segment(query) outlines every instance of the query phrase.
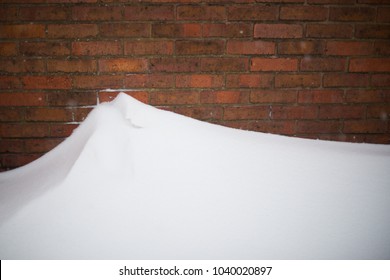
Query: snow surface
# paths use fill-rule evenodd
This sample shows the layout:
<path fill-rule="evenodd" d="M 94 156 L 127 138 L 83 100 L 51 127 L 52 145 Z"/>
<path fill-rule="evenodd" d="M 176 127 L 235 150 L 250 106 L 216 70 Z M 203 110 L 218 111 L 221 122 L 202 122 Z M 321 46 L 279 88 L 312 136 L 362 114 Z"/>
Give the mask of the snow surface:
<path fill-rule="evenodd" d="M 353 144 L 301 139 L 238 130 L 205 123 L 143 104 L 122 93 L 112 102 L 98 105 L 67 140 L 38 160 L 26 166 L 0 174 L 0 259 L 390 259 L 390 145 Z"/>

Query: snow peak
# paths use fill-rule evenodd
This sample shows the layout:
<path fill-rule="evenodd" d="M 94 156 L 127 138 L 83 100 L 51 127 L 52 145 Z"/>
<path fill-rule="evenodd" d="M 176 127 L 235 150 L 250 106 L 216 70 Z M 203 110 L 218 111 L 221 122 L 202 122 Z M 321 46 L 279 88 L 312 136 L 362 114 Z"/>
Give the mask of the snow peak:
<path fill-rule="evenodd" d="M 146 268 L 146 269 L 142 267 L 132 268 L 127 268 L 125 265 L 123 269 L 119 269 L 119 274 L 120 276 L 124 275 L 139 276 L 143 275 L 150 276 L 168 275 L 172 276 L 176 275 L 180 275 L 179 270 L 175 265 L 174 268 L 169 269 L 165 269 L 161 267 L 159 268 Z"/>

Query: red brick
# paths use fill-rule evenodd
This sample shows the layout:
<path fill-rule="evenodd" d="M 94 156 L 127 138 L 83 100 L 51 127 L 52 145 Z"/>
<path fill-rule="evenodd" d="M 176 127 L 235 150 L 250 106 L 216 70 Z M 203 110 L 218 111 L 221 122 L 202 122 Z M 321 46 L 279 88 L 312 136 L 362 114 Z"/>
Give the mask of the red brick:
<path fill-rule="evenodd" d="M 286 87 L 284 88 L 305 87 L 319 87 L 321 84 L 321 78 L 320 74 L 278 74 L 275 78 L 275 87 L 279 88 Z"/>
<path fill-rule="evenodd" d="M 15 7 L 10 7 L 2 6 L 4 7 L 0 7 L 0 15 L 2 15 L 0 19 L 0 23 L 2 21 L 12 21 L 18 18 L 18 9 Z M 3 2 L 1 1 L 0 1 L 1 4 Z"/>
<path fill-rule="evenodd" d="M 303 120 L 299 120 L 297 123 L 297 133 L 311 134 L 312 133 L 339 133 L 341 130 L 341 123 L 338 121 L 321 121 Z"/>
<path fill-rule="evenodd" d="M 14 89 L 21 88 L 21 83 L 19 77 L 11 76 L 1 76 L 0 74 L 0 89 Z"/>
<path fill-rule="evenodd" d="M 390 22 L 390 7 L 378 7 L 377 21 L 380 22 Z"/>
<path fill-rule="evenodd" d="M 390 29 L 388 25 L 382 24 L 359 24 L 355 26 L 355 35 L 357 38 L 372 39 L 377 38 L 384 39 L 388 39 L 390 36 Z"/>
<path fill-rule="evenodd" d="M 172 55 L 174 50 L 174 45 L 173 41 L 142 41 L 136 40 L 138 41 L 129 41 L 125 42 L 125 55 Z"/>
<path fill-rule="evenodd" d="M 196 74 L 190 74 L 186 75 L 177 75 L 176 78 L 176 87 L 181 88 L 187 88 L 185 87 L 192 88 L 214 88 L 223 87 L 224 83 L 224 76 L 222 75 L 197 74 Z"/>
<path fill-rule="evenodd" d="M 104 37 L 115 37 L 113 38 L 122 37 L 136 37 L 134 38 L 143 37 L 149 37 L 150 35 L 150 24 L 148 23 L 107 23 L 99 25 L 100 31 L 100 35 Z"/>
<path fill-rule="evenodd" d="M 294 58 L 252 58 L 251 63 L 250 70 L 253 71 L 294 71 L 298 70 L 298 59 Z"/>
<path fill-rule="evenodd" d="M 55 123 L 51 123 L 50 126 L 50 137 L 67 137 L 71 135 L 75 128 L 79 127 L 78 126 L 77 124 L 73 124 Z"/>
<path fill-rule="evenodd" d="M 390 55 L 390 42 L 388 41 L 378 41 L 374 43 L 374 53 L 378 55 Z"/>
<path fill-rule="evenodd" d="M 278 45 L 278 53 L 281 54 L 293 54 L 300 55 L 319 54 L 323 54 L 325 49 L 324 47 L 325 43 L 321 41 L 315 40 L 317 41 L 287 41 L 279 42 Z"/>
<path fill-rule="evenodd" d="M 148 92 L 142 91 L 126 91 L 125 93 L 130 96 L 144 103 L 148 104 L 149 102 L 149 96 Z M 120 91 L 102 91 L 100 92 L 99 93 L 99 101 L 100 103 L 105 102 L 109 102 L 113 100 L 118 95 Z"/>
<path fill-rule="evenodd" d="M 0 28 L 0 38 L 44 38 L 45 36 L 45 25 L 39 24 L 17 24 L 13 25 L 1 25 Z"/>
<path fill-rule="evenodd" d="M 227 44 L 227 53 L 230 54 L 274 54 L 275 52 L 275 44 L 274 42 L 262 41 L 239 41 L 235 40 L 233 41 L 228 41 Z"/>
<path fill-rule="evenodd" d="M 380 119 L 384 121 L 388 120 L 390 117 L 390 105 L 388 102 L 387 104 L 375 105 L 369 105 L 367 108 L 367 118 L 373 118 Z"/>
<path fill-rule="evenodd" d="M 375 9 L 368 7 L 334 7 L 330 8 L 330 20 L 335 21 L 345 21 L 349 22 L 356 21 L 374 21 L 375 19 L 376 13 Z"/>
<path fill-rule="evenodd" d="M 220 55 L 224 53 L 224 42 L 221 40 L 204 40 L 200 41 L 176 41 L 175 47 L 176 51 L 176 54 L 181 55 L 202 55 L 200 54 Z"/>
<path fill-rule="evenodd" d="M 95 3 L 99 1 L 97 0 L 48 0 L 45 2 L 49 3 Z M 31 1 L 35 1 L 39 2 L 39 0 L 33 0 Z M 30 1 L 32 0 L 28 0 Z M 42 2 L 41 0 L 40 2 Z M 42 1 L 44 2 L 46 1 Z"/>
<path fill-rule="evenodd" d="M 64 21 L 69 19 L 70 15 L 70 11 L 68 7 L 63 7 L 59 8 L 54 6 L 36 6 L 34 7 L 20 7 L 19 10 L 19 14 L 17 18 L 20 20 L 27 21 Z"/>
<path fill-rule="evenodd" d="M 308 4 L 331 4 L 338 5 L 336 4 L 344 5 L 351 4 L 355 4 L 356 0 L 307 0 Z"/>
<path fill-rule="evenodd" d="M 14 42 L 0 42 L 0 56 L 4 57 L 5 56 L 15 56 L 17 53 L 17 44 Z"/>
<path fill-rule="evenodd" d="M 146 59 L 132 58 L 118 58 L 114 59 L 99 59 L 99 71 L 104 72 L 143 72 L 147 71 L 148 67 L 148 63 Z"/>
<path fill-rule="evenodd" d="M 326 73 L 324 76 L 323 82 L 323 86 L 326 87 L 364 87 L 369 85 L 369 75 L 364 74 L 344 73 Z"/>
<path fill-rule="evenodd" d="M 371 42 L 357 41 L 327 41 L 326 48 L 326 54 L 329 55 L 340 55 L 344 56 L 355 55 L 368 55 L 373 53 L 373 46 Z"/>
<path fill-rule="evenodd" d="M 379 58 L 352 58 L 350 59 L 349 70 L 351 72 L 390 72 L 390 58 L 386 58 L 383 57 Z"/>
<path fill-rule="evenodd" d="M 343 130 L 344 133 L 383 133 L 387 131 L 387 123 L 386 121 L 378 120 L 364 120 L 366 121 L 358 120 L 346 120 L 348 121 L 344 121 L 344 125 Z"/>
<path fill-rule="evenodd" d="M 201 70 L 203 71 L 210 72 L 208 71 L 217 72 L 224 72 L 247 71 L 248 69 L 249 62 L 247 58 L 237 58 L 222 57 L 218 58 L 202 58 L 201 61 Z"/>
<path fill-rule="evenodd" d="M 76 21 L 100 21 L 121 20 L 122 18 L 122 11 L 121 7 L 109 6 L 104 6 L 99 7 L 95 6 L 76 6 L 72 8 L 72 19 Z"/>
<path fill-rule="evenodd" d="M 268 88 L 272 87 L 273 83 L 274 75 L 270 73 L 258 73 L 254 74 L 227 74 L 226 79 L 226 87 L 231 88 Z"/>
<path fill-rule="evenodd" d="M 50 38 L 80 38 L 93 37 L 97 35 L 98 33 L 98 28 L 96 24 L 51 24 L 47 26 L 47 36 Z"/>
<path fill-rule="evenodd" d="M 87 76 L 74 76 L 73 79 L 73 83 L 74 83 L 73 87 L 77 89 L 97 89 L 118 88 L 123 88 L 123 77 L 121 76 L 107 75 L 89 75 Z"/>
<path fill-rule="evenodd" d="M 194 20 L 198 21 L 203 20 L 214 20 L 212 21 L 221 20 L 226 20 L 226 10 L 224 6 L 202 6 L 188 5 L 184 5 L 182 6 L 178 6 L 177 9 L 177 19 L 180 20 Z"/>
<path fill-rule="evenodd" d="M 5 169 L 19 167 L 27 164 L 39 158 L 43 154 L 4 154 L 0 156 L 1 166 L 7 168 Z"/>
<path fill-rule="evenodd" d="M 378 87 L 390 87 L 390 74 L 373 74 L 371 80 L 371 86 Z"/>
<path fill-rule="evenodd" d="M 200 95 L 200 102 L 204 104 L 231 104 L 248 103 L 249 99 L 249 93 L 245 91 L 239 90 L 237 91 L 202 91 Z"/>
<path fill-rule="evenodd" d="M 24 119 L 24 109 L 19 107 L 20 108 L 9 108 L 8 106 L 6 107 L 0 107 L 0 122 L 7 122 L 16 121 L 16 122 L 20 121 Z"/>
<path fill-rule="evenodd" d="M 83 108 L 73 108 L 71 109 L 72 117 L 72 121 L 75 122 L 81 122 L 85 120 L 90 112 L 91 112 L 93 108 L 91 107 L 87 108 L 85 107 Z"/>
<path fill-rule="evenodd" d="M 23 88 L 28 89 L 70 89 L 72 85 L 71 80 L 71 78 L 67 76 L 25 76 L 23 77 L 22 78 Z"/>
<path fill-rule="evenodd" d="M 346 95 L 346 102 L 349 103 L 373 103 L 390 102 L 390 90 L 347 90 Z"/>
<path fill-rule="evenodd" d="M 11 73 L 31 72 L 29 73 L 37 72 L 44 72 L 45 70 L 45 64 L 43 60 L 39 59 L 6 59 L 8 60 L 3 60 L 0 65 L 0 72 Z"/>
<path fill-rule="evenodd" d="M 224 110 L 224 114 L 223 119 L 226 120 L 249 120 L 268 119 L 269 117 L 269 106 L 261 106 L 255 105 L 257 106 L 245 106 L 225 107 Z"/>
<path fill-rule="evenodd" d="M 318 107 L 316 106 L 278 106 L 272 105 L 271 110 L 270 117 L 271 119 L 280 120 L 284 119 L 287 120 L 291 120 L 312 119 L 316 119 L 318 114 Z"/>
<path fill-rule="evenodd" d="M 365 116 L 366 111 L 365 106 L 359 105 L 337 105 L 339 106 L 331 105 L 321 105 L 319 111 L 319 118 L 322 119 L 363 119 Z"/>
<path fill-rule="evenodd" d="M 378 4 L 388 4 L 388 0 L 358 0 L 358 3 L 369 4 L 375 5 Z"/>
<path fill-rule="evenodd" d="M 390 144 L 390 134 L 386 133 L 388 134 L 369 134 L 364 136 L 365 141 L 363 141 L 367 143 L 382 144 Z"/>
<path fill-rule="evenodd" d="M 20 153 L 24 151 L 24 142 L 20 140 L 16 139 L 0 139 L 0 153 Z"/>
<path fill-rule="evenodd" d="M 150 93 L 150 103 L 153 105 L 170 105 L 179 104 L 177 105 L 184 104 L 198 104 L 199 102 L 199 93 L 195 91 L 184 91 L 162 92 L 156 92 L 154 91 Z"/>
<path fill-rule="evenodd" d="M 150 61 L 150 70 L 153 72 L 194 72 L 199 71 L 201 66 L 200 58 L 193 57 L 195 58 L 182 57 L 176 58 L 178 57 L 160 57 L 158 58 L 152 58 L 148 61 Z"/>
<path fill-rule="evenodd" d="M 0 93 L 0 106 L 42 106 L 46 105 L 46 98 L 44 93 L 30 93 L 17 92 L 13 93 Z"/>
<path fill-rule="evenodd" d="M 223 113 L 223 108 L 221 107 L 209 106 L 204 107 L 196 106 L 188 106 L 184 107 L 180 107 L 172 108 L 172 111 L 179 114 L 183 115 L 200 120 L 207 121 L 214 120 L 218 120 L 222 119 Z"/>
<path fill-rule="evenodd" d="M 306 28 L 306 37 L 319 38 L 352 38 L 353 34 L 353 26 L 348 24 L 308 24 Z"/>
<path fill-rule="evenodd" d="M 20 138 L 43 137 L 48 137 L 49 135 L 49 125 L 47 124 L 31 123 L 0 123 L 0 137 L 9 138 Z"/>
<path fill-rule="evenodd" d="M 282 6 L 280 12 L 280 19 L 283 20 L 292 20 L 323 21 L 327 19 L 328 15 L 328 8 L 320 6 Z"/>
<path fill-rule="evenodd" d="M 173 38 L 202 37 L 202 25 L 198 23 L 185 23 L 181 24 L 167 23 L 160 23 L 156 24 L 152 24 L 152 37 L 163 38 Z"/>
<path fill-rule="evenodd" d="M 71 73 L 82 72 L 96 72 L 97 70 L 97 64 L 95 60 L 90 60 L 92 59 L 84 60 L 78 59 L 76 60 L 48 60 L 47 63 L 47 68 L 48 72 L 67 72 Z"/>
<path fill-rule="evenodd" d="M 126 76 L 124 80 L 124 84 L 125 88 L 160 88 L 173 88 L 175 85 L 175 76 L 170 74 L 131 74 Z"/>
<path fill-rule="evenodd" d="M 19 50 L 20 48 L 20 53 L 27 56 L 63 56 L 70 55 L 70 48 L 69 43 L 65 42 L 21 42 L 20 45 Z"/>
<path fill-rule="evenodd" d="M 297 24 L 256 24 L 254 30 L 254 37 L 257 38 L 301 38 L 303 34 L 303 28 L 301 25 Z"/>
<path fill-rule="evenodd" d="M 51 92 L 47 94 L 47 101 L 50 107 L 51 106 L 65 106 L 69 107 L 82 106 L 91 106 L 96 105 L 96 98 L 97 100 L 96 92 Z"/>
<path fill-rule="evenodd" d="M 295 133 L 295 121 L 290 121 L 286 120 L 280 121 L 276 120 L 273 120 L 269 121 L 256 121 L 249 123 L 249 129 L 251 130 L 269 133 L 287 135 L 294 135 Z"/>
<path fill-rule="evenodd" d="M 86 42 L 80 41 L 82 42 L 73 42 L 72 45 L 72 54 L 77 55 L 95 56 L 96 55 L 118 55 L 122 54 L 122 50 L 121 43 L 118 41 L 84 41 Z"/>
<path fill-rule="evenodd" d="M 253 29 L 252 24 L 250 23 L 207 23 L 203 24 L 203 37 L 213 37 L 234 38 L 247 38 L 252 37 Z"/>
<path fill-rule="evenodd" d="M 71 112 L 69 110 L 62 108 L 28 108 L 26 111 L 26 120 L 29 121 L 51 121 L 68 122 L 73 121 Z"/>
<path fill-rule="evenodd" d="M 170 5 L 158 5 L 154 6 L 150 5 L 132 5 L 125 7 L 125 20 L 156 20 L 154 21 L 161 20 L 159 21 L 166 20 L 174 20 L 174 6 Z"/>
<path fill-rule="evenodd" d="M 306 91 L 299 91 L 298 96 L 298 103 L 343 103 L 344 98 L 344 94 L 342 90 L 310 90 Z"/>
<path fill-rule="evenodd" d="M 237 20 L 242 21 L 252 21 L 261 19 L 262 21 L 271 20 L 277 20 L 278 16 L 278 7 L 274 6 L 256 5 L 257 6 L 249 5 L 241 5 L 235 6 L 228 7 L 228 20 L 231 21 Z"/>
<path fill-rule="evenodd" d="M 297 101 L 297 92 L 293 90 L 258 90 L 256 91 L 251 91 L 250 96 L 250 102 L 253 103 L 269 103 L 273 104 L 294 103 Z"/>
<path fill-rule="evenodd" d="M 304 0 L 256 0 L 257 3 L 303 3 L 306 1 Z"/>
<path fill-rule="evenodd" d="M 65 139 L 59 138 L 54 138 L 56 139 L 50 138 L 42 139 L 27 139 L 23 142 L 25 142 L 25 152 L 30 153 L 45 153 L 51 150 L 62 142 Z"/>
<path fill-rule="evenodd" d="M 303 71 L 344 71 L 346 68 L 346 59 L 336 58 L 322 58 L 306 56 L 305 57 L 301 59 L 300 66 L 300 70 Z"/>

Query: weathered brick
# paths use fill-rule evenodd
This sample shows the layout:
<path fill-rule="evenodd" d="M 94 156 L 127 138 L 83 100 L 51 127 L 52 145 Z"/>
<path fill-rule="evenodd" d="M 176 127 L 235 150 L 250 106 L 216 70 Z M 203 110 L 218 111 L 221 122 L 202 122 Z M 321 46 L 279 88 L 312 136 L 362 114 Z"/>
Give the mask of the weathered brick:
<path fill-rule="evenodd" d="M 390 29 L 388 25 L 382 24 L 357 24 L 355 27 L 355 35 L 357 38 L 370 39 L 378 38 L 383 39 L 389 39 L 390 37 Z"/>
<path fill-rule="evenodd" d="M 282 105 L 284 106 L 276 105 L 278 106 L 273 105 L 271 108 L 270 117 L 271 119 L 280 120 L 284 119 L 287 120 L 291 120 L 312 119 L 316 119 L 318 115 L 318 107 L 316 106 L 290 106 Z"/>
<path fill-rule="evenodd" d="M 294 20 L 317 21 L 323 21 L 327 19 L 328 15 L 328 9 L 327 7 L 319 6 L 282 6 L 280 10 L 280 19 L 285 20 Z"/>
<path fill-rule="evenodd" d="M 366 109 L 364 105 L 336 105 L 338 106 L 332 105 L 321 105 L 319 109 L 319 116 L 317 116 L 321 119 L 362 119 L 364 118 L 366 113 Z"/>
<path fill-rule="evenodd" d="M 368 55 L 373 53 L 373 47 L 372 42 L 356 41 L 327 41 L 326 44 L 326 49 L 325 54 L 329 55 L 347 56 L 352 55 Z"/>
<path fill-rule="evenodd" d="M 254 105 L 250 106 L 242 106 L 226 107 L 224 108 L 224 112 L 223 119 L 226 120 L 249 120 L 268 119 L 269 117 L 269 106 L 265 106 Z"/>
<path fill-rule="evenodd" d="M 125 88 L 173 88 L 175 85 L 175 76 L 170 74 L 128 74 L 124 79 L 124 84 Z"/>
<path fill-rule="evenodd" d="M 298 59 L 294 58 L 253 58 L 251 59 L 251 63 L 250 70 L 253 71 L 294 71 L 298 70 Z"/>
<path fill-rule="evenodd" d="M 172 55 L 174 50 L 174 42 L 172 41 L 152 40 L 154 41 L 141 41 L 137 40 L 135 41 L 126 41 L 125 44 L 125 55 Z"/>
<path fill-rule="evenodd" d="M 134 58 L 115 58 L 111 59 L 99 59 L 98 63 L 99 65 L 99 71 L 104 72 L 143 72 L 147 71 L 148 67 L 148 63 L 146 59 Z"/>
<path fill-rule="evenodd" d="M 78 89 L 112 89 L 123 88 L 123 78 L 122 76 L 114 75 L 85 75 L 87 76 L 81 75 L 83 76 L 74 76 L 73 79 L 73 88 Z"/>
<path fill-rule="evenodd" d="M 12 25 L 10 24 L 6 24 L 4 25 L 0 25 L 0 38 L 20 38 L 18 39 L 25 38 L 44 38 L 45 36 L 45 25 L 41 24 L 16 24 Z"/>
<path fill-rule="evenodd" d="M 23 88 L 28 89 L 70 89 L 72 85 L 71 80 L 71 78 L 67 76 L 23 76 L 22 79 Z"/>
<path fill-rule="evenodd" d="M 9 56 L 13 56 L 17 54 L 17 44 L 14 42 L 0 42 L 0 56 L 4 56 L 2 57 Z"/>
<path fill-rule="evenodd" d="M 121 44 L 119 41 L 115 40 L 116 41 L 83 41 L 73 42 L 71 48 L 72 46 L 72 54 L 77 55 L 89 56 L 108 55 L 118 55 L 122 54 L 122 49 Z"/>
<path fill-rule="evenodd" d="M 325 49 L 325 42 L 319 41 L 320 40 L 317 40 L 313 41 L 283 41 L 278 43 L 278 53 L 281 54 L 304 55 L 317 54 L 323 54 Z"/>
<path fill-rule="evenodd" d="M 301 38 L 303 35 L 303 29 L 302 25 L 296 24 L 256 24 L 254 30 L 254 37 L 257 38 Z"/>
<path fill-rule="evenodd" d="M 300 70 L 303 71 L 344 71 L 346 68 L 346 59 L 342 58 L 322 58 L 306 56 L 300 60 Z"/>
<path fill-rule="evenodd" d="M 274 42 L 255 40 L 257 41 L 241 41 L 235 40 L 233 41 L 228 41 L 227 44 L 227 53 L 230 54 L 259 54 L 257 55 L 264 54 L 274 54 L 275 52 L 275 44 Z"/>
<path fill-rule="evenodd" d="M 150 103 L 153 105 L 167 105 L 194 104 L 198 104 L 199 102 L 199 92 L 195 91 L 184 91 L 162 92 L 158 92 L 154 91 L 150 93 Z"/>
<path fill-rule="evenodd" d="M 97 64 L 95 60 L 90 59 L 86 59 L 80 60 L 82 59 L 68 60 L 61 60 L 55 59 L 57 60 L 49 60 L 47 63 L 47 68 L 48 72 L 65 72 L 69 73 L 86 72 L 96 72 L 97 70 Z"/>
<path fill-rule="evenodd" d="M 24 141 L 17 139 L 0 139 L 0 153 L 22 153 L 24 150 Z"/>
<path fill-rule="evenodd" d="M 344 94 L 342 90 L 301 90 L 298 94 L 298 103 L 308 103 L 306 104 L 313 103 L 343 103 L 344 99 Z"/>
<path fill-rule="evenodd" d="M 278 104 L 283 103 L 295 103 L 297 100 L 297 91 L 293 90 L 257 90 L 255 91 L 251 91 L 250 96 L 250 102 L 255 103 L 274 103 Z"/>
<path fill-rule="evenodd" d="M 149 102 L 149 96 L 148 92 L 142 91 L 127 91 L 126 94 L 144 103 L 148 104 Z M 99 94 L 99 102 L 109 102 L 113 100 L 118 95 L 120 91 L 100 91 Z"/>
<path fill-rule="evenodd" d="M 201 70 L 207 72 L 222 72 L 243 71 L 247 71 L 249 66 L 249 62 L 247 58 L 235 58 L 223 57 L 220 57 L 216 58 L 201 58 Z"/>
<path fill-rule="evenodd" d="M 30 108 L 26 109 L 26 120 L 29 121 L 52 121 L 69 122 L 73 121 L 72 115 L 70 111 L 64 108 Z"/>
<path fill-rule="evenodd" d="M 371 86 L 378 87 L 390 87 L 390 74 L 373 74 L 371 78 Z"/>
<path fill-rule="evenodd" d="M 213 37 L 234 38 L 247 38 L 252 37 L 253 30 L 252 23 L 244 23 L 241 22 L 237 23 L 207 23 L 203 24 L 202 31 L 203 37 Z"/>
<path fill-rule="evenodd" d="M 111 6 L 98 7 L 94 6 L 76 6 L 72 8 L 72 19 L 76 21 L 102 21 L 121 20 L 122 18 L 122 11 L 121 7 Z"/>
<path fill-rule="evenodd" d="M 125 7 L 125 20 L 152 20 L 156 21 L 169 20 L 174 20 L 174 5 L 154 5 L 156 6 L 148 5 L 132 5 Z"/>
<path fill-rule="evenodd" d="M 98 26 L 95 24 L 49 24 L 47 27 L 47 36 L 50 38 L 80 38 L 93 37 L 97 35 L 98 33 Z"/>
<path fill-rule="evenodd" d="M 70 9 L 67 7 L 63 7 L 59 8 L 55 6 L 35 6 L 30 7 L 19 7 L 19 14 L 17 18 L 24 21 L 62 21 L 69 20 L 70 16 Z"/>
<path fill-rule="evenodd" d="M 297 133 L 309 134 L 312 133 L 339 133 L 341 130 L 341 121 L 327 120 L 316 121 L 312 120 L 299 120 L 297 123 Z"/>
<path fill-rule="evenodd" d="M 152 58 L 148 61 L 150 61 L 150 70 L 154 72 L 195 72 L 200 70 L 201 65 L 200 58 L 196 57 L 159 57 L 157 58 Z"/>
<path fill-rule="evenodd" d="M 225 53 L 224 52 L 224 42 L 221 40 L 204 40 L 200 41 L 176 41 L 175 45 L 176 53 L 176 54 L 181 55 L 195 55 L 208 54 L 212 54 L 216 55 Z"/>
<path fill-rule="evenodd" d="M 226 79 L 226 87 L 231 88 L 268 88 L 272 87 L 273 83 L 274 75 L 271 73 L 253 73 L 249 74 L 227 74 Z"/>
<path fill-rule="evenodd" d="M 377 22 L 390 22 L 390 7 L 378 7 Z"/>
<path fill-rule="evenodd" d="M 248 103 L 249 99 L 249 92 L 241 90 L 234 91 L 230 90 L 231 91 L 222 90 L 219 90 L 215 91 L 202 91 L 200 95 L 200 102 L 204 104 L 233 104 Z"/>
<path fill-rule="evenodd" d="M 177 19 L 180 20 L 197 20 L 195 21 L 204 20 L 216 21 L 219 20 L 226 20 L 226 8 L 223 6 L 211 6 L 189 5 L 183 5 L 177 7 Z"/>
<path fill-rule="evenodd" d="M 193 118 L 200 120 L 206 121 L 215 120 L 221 120 L 223 115 L 223 109 L 222 107 L 210 106 L 184 106 L 186 107 L 181 106 L 180 107 L 168 108 L 168 109 L 173 111 L 173 112 Z"/>
<path fill-rule="evenodd" d="M 43 60 L 39 59 L 8 59 L 6 60 L 2 60 L 0 66 L 0 72 L 11 73 L 22 73 L 27 72 L 31 73 L 44 72 L 45 70 L 45 64 Z"/>
<path fill-rule="evenodd" d="M 323 82 L 323 86 L 326 87 L 364 87 L 369 85 L 369 75 L 364 74 L 346 73 L 326 73 L 324 76 Z"/>
<path fill-rule="evenodd" d="M 20 138 L 43 137 L 47 137 L 50 135 L 49 131 L 49 125 L 46 123 L 0 123 L 0 137 L 9 138 Z"/>
<path fill-rule="evenodd" d="M 59 145 L 64 139 L 62 138 L 49 138 L 45 139 L 39 138 L 41 139 L 28 139 L 24 140 L 25 146 L 25 152 L 30 153 L 45 153 L 51 150 L 55 147 Z"/>
<path fill-rule="evenodd" d="M 353 26 L 348 24 L 308 24 L 306 28 L 306 37 L 317 38 L 352 38 L 353 34 Z"/>
<path fill-rule="evenodd" d="M 345 98 L 347 103 L 373 103 L 390 102 L 390 90 L 373 90 L 357 89 L 355 90 L 348 90 L 347 89 Z"/>
<path fill-rule="evenodd" d="M 248 5 L 238 5 L 234 6 L 228 7 L 228 20 L 231 21 L 239 20 L 240 21 L 254 21 L 259 20 L 263 21 L 270 20 L 277 20 L 278 14 L 278 7 L 276 6 L 254 5 L 256 6 Z"/>
<path fill-rule="evenodd" d="M 19 77 L 11 76 L 1 76 L 0 74 L 0 89 L 16 89 L 21 88 L 22 85 Z"/>
<path fill-rule="evenodd" d="M 275 80 L 275 87 L 280 88 L 308 87 L 319 87 L 321 84 L 321 78 L 320 74 L 314 73 L 312 74 L 280 74 L 276 75 Z"/>
<path fill-rule="evenodd" d="M 390 58 L 386 58 L 380 57 L 382 58 L 351 58 L 349 66 L 349 71 L 352 72 L 390 72 Z"/>
<path fill-rule="evenodd" d="M 65 106 L 69 107 L 84 106 L 91 106 L 96 105 L 96 101 L 97 97 L 95 92 L 51 92 L 47 94 L 47 102 L 49 106 Z"/>
<path fill-rule="evenodd" d="M 1 107 L 0 105 L 0 122 L 19 122 L 23 120 L 24 120 L 24 108 L 18 107 L 11 108 L 7 106 L 8 107 Z"/>
<path fill-rule="evenodd" d="M 218 88 L 223 87 L 224 83 L 224 76 L 222 75 L 199 74 L 188 74 L 186 75 L 177 75 L 176 78 L 176 87 L 181 88 Z"/>
<path fill-rule="evenodd" d="M 151 32 L 150 28 L 151 30 L 150 23 L 125 23 L 119 22 L 121 23 L 107 23 L 101 24 L 99 25 L 100 33 L 101 36 L 106 37 L 114 38 L 121 37 L 131 37 L 135 38 L 142 37 L 149 37 Z"/>
<path fill-rule="evenodd" d="M 46 104 L 46 98 L 44 93 L 36 92 L 37 93 L 29 92 L 15 92 L 11 93 L 0 93 L 0 106 L 45 106 Z"/>
<path fill-rule="evenodd" d="M 383 133 L 387 131 L 387 123 L 386 121 L 378 120 L 346 120 L 345 122 L 344 120 L 343 132 L 346 133 Z"/>
<path fill-rule="evenodd" d="M 50 137 L 67 137 L 71 135 L 75 128 L 79 127 L 78 126 L 77 124 L 59 123 L 51 123 L 50 126 Z"/>
<path fill-rule="evenodd" d="M 198 23 L 181 23 L 183 24 L 175 23 L 157 23 L 152 25 L 152 37 L 161 38 L 191 38 L 202 37 L 202 25 Z"/>
<path fill-rule="evenodd" d="M 330 10 L 330 14 L 329 19 L 332 21 L 346 21 L 350 22 L 359 21 L 374 21 L 376 16 L 376 12 L 374 8 L 368 7 L 331 7 Z"/>
<path fill-rule="evenodd" d="M 371 119 L 371 118 L 384 120 L 385 121 L 389 119 L 390 117 L 390 105 L 388 102 L 387 104 L 373 105 L 371 105 L 367 106 L 367 118 Z"/>

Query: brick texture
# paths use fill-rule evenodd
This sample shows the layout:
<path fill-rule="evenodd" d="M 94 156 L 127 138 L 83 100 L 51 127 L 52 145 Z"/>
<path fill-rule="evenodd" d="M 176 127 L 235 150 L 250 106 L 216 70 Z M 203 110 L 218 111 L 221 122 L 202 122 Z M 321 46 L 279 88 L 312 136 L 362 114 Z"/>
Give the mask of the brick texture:
<path fill-rule="evenodd" d="M 382 0 L 236 0 L 212 1 L 161 0 L 141 1 L 107 0 L 29 0 L 5 1 L 1 2 L 0 37 L 0 171 L 11 169 L 31 162 L 63 141 L 82 122 L 97 103 L 110 101 L 122 90 L 142 102 L 194 118 L 236 128 L 315 139 L 390 144 L 390 2 Z"/>

